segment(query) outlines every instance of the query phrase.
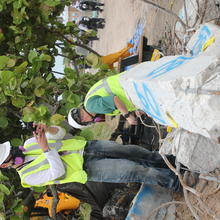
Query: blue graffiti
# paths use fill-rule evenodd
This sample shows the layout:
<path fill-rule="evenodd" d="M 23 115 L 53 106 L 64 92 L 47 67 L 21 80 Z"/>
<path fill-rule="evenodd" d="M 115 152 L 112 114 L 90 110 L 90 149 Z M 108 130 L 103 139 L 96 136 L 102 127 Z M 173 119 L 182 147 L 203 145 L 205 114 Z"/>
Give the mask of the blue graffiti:
<path fill-rule="evenodd" d="M 139 89 L 137 84 L 134 82 L 133 81 L 133 85 L 135 89 L 137 95 L 142 104 L 144 109 L 143 110 L 150 116 L 154 119 L 158 120 L 161 124 L 166 125 L 168 125 L 167 124 L 163 118 L 158 105 L 150 90 L 145 83 L 142 83 L 142 85 L 143 93 L 141 93 Z"/>
<path fill-rule="evenodd" d="M 190 57 L 180 56 L 175 59 L 168 62 L 160 66 L 146 75 L 145 77 L 151 79 L 157 78 L 157 77 L 162 75 L 174 69 L 183 64 L 187 61 L 192 59 L 194 57 Z"/>
<path fill-rule="evenodd" d="M 176 58 L 164 64 L 163 64 L 146 75 L 145 78 L 148 80 L 154 79 L 178 67 L 182 65 L 188 61 L 192 59 L 202 51 L 202 48 L 205 42 L 209 39 L 211 35 L 211 31 L 209 30 L 208 26 L 203 26 L 198 36 L 198 38 L 193 47 L 191 53 L 192 51 L 192 56 L 188 57 L 184 56 L 179 56 Z M 150 90 L 147 86 L 146 83 L 142 83 L 142 87 L 141 91 L 139 90 L 138 85 L 134 82 L 133 81 L 133 85 L 137 95 L 144 108 L 143 110 L 150 116 L 155 119 L 159 121 L 161 124 L 168 125 L 164 119 L 161 113 L 158 105 Z"/>
<path fill-rule="evenodd" d="M 194 56 L 199 54 L 202 50 L 202 48 L 205 42 L 210 38 L 212 34 L 208 27 L 209 26 L 203 26 L 198 36 L 198 38 L 194 45 L 193 46 L 193 47 L 191 51 L 191 55 L 193 55 Z"/>
<path fill-rule="evenodd" d="M 192 52 L 191 50 L 192 55 L 191 57 L 181 56 L 177 57 L 177 58 L 166 63 L 160 66 L 146 75 L 145 77 L 149 79 L 149 80 L 152 79 L 156 78 L 182 65 L 187 61 L 192 59 L 202 51 L 202 48 L 204 44 L 210 37 L 212 33 L 211 32 L 208 27 L 209 26 L 203 26 L 198 36 L 198 38 L 193 47 Z"/>

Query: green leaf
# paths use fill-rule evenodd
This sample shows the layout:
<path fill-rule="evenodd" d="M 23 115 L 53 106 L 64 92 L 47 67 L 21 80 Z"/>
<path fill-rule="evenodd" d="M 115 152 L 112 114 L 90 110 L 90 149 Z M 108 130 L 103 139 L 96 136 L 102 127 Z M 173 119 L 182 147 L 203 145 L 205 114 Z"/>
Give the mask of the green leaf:
<path fill-rule="evenodd" d="M 67 79 L 67 85 L 70 90 L 71 88 L 75 83 L 76 85 L 76 81 L 73 79 Z"/>
<path fill-rule="evenodd" d="M 0 128 L 6 128 L 8 125 L 8 119 L 6 117 L 2 116 L 0 116 Z"/>
<path fill-rule="evenodd" d="M 10 97 L 14 96 L 14 91 L 9 89 L 4 89 L 4 94 L 7 96 L 12 96 Z"/>
<path fill-rule="evenodd" d="M 13 8 L 18 9 L 22 7 L 22 0 L 17 0 L 13 2 Z"/>
<path fill-rule="evenodd" d="M 36 121 L 36 117 L 34 113 L 30 114 L 25 114 L 22 118 L 23 121 L 26 122 L 31 122 Z"/>
<path fill-rule="evenodd" d="M 54 7 L 60 4 L 60 0 L 48 0 L 44 1 L 44 3 L 45 4 L 51 7 Z"/>
<path fill-rule="evenodd" d="M 27 27 L 25 34 L 26 32 L 26 38 L 29 39 L 32 37 L 32 27 L 28 26 Z"/>
<path fill-rule="evenodd" d="M 52 59 L 50 55 L 45 54 L 41 54 L 39 58 L 40 58 L 41 61 L 45 61 L 50 62 Z"/>
<path fill-rule="evenodd" d="M 16 26 L 17 25 L 21 24 L 23 19 L 22 14 L 17 10 L 19 9 L 15 9 L 14 7 L 14 9 L 11 14 L 11 15 L 13 19 L 13 22 Z"/>
<path fill-rule="evenodd" d="M 76 71 L 68 67 L 67 66 L 64 70 L 66 78 L 71 79 L 77 78 L 76 77 Z"/>
<path fill-rule="evenodd" d="M 3 175 L 1 171 L 0 172 L 0 181 L 6 181 L 10 179 L 6 176 L 4 175 Z"/>
<path fill-rule="evenodd" d="M 4 41 L 5 39 L 5 37 L 3 33 L 0 33 L 0 42 Z M 0 9 L 0 11 L 1 11 L 1 10 Z"/>
<path fill-rule="evenodd" d="M 0 220 L 6 220 L 5 215 L 3 212 L 0 212 Z"/>
<path fill-rule="evenodd" d="M 21 42 L 21 37 L 17 36 L 15 38 L 15 44 L 19 44 L 17 43 Z"/>
<path fill-rule="evenodd" d="M 29 81 L 27 80 L 26 80 L 22 82 L 21 87 L 22 88 L 24 88 L 28 86 L 29 85 Z"/>
<path fill-rule="evenodd" d="M 23 115 L 27 114 L 31 114 L 36 112 L 35 108 L 28 106 L 24 108 L 23 109 L 22 111 Z"/>
<path fill-rule="evenodd" d="M 21 143 L 23 143 L 21 139 L 17 138 L 14 138 L 10 140 L 11 145 L 15 147 L 17 147 L 21 145 L 23 144 Z"/>
<path fill-rule="evenodd" d="M 42 85 L 46 82 L 45 81 L 43 78 L 39 77 L 36 77 L 33 79 L 33 83 L 36 88 L 38 88 L 42 86 L 44 86 Z"/>
<path fill-rule="evenodd" d="M 62 98 L 65 102 L 67 100 L 68 96 L 72 94 L 70 91 L 64 91 L 62 95 Z"/>
<path fill-rule="evenodd" d="M 18 200 L 17 205 L 14 209 L 15 213 L 15 215 L 11 217 L 10 216 L 10 220 L 19 220 L 23 219 L 23 208 L 24 208 L 23 204 L 19 203 L 21 200 L 22 199 L 16 199 Z M 16 201 L 15 199 L 14 203 Z"/>
<path fill-rule="evenodd" d="M 14 25 L 9 26 L 10 29 L 14 31 L 15 34 L 17 34 L 21 33 L 21 30 L 16 26 Z"/>
<path fill-rule="evenodd" d="M 45 46 L 38 47 L 37 50 L 41 51 L 42 50 L 48 50 L 48 45 L 43 45 Z"/>
<path fill-rule="evenodd" d="M 0 192 L 0 205 L 2 205 L 5 195 L 3 192 Z"/>
<path fill-rule="evenodd" d="M 65 107 L 67 113 L 71 110 L 69 109 L 77 107 L 79 106 L 72 103 L 67 103 L 66 102 Z"/>
<path fill-rule="evenodd" d="M 3 92 L 0 92 L 0 105 L 1 105 L 7 102 L 7 99 Z"/>
<path fill-rule="evenodd" d="M 42 193 L 43 192 L 46 190 L 46 186 L 43 186 L 39 187 L 34 187 L 32 188 L 34 192 Z"/>
<path fill-rule="evenodd" d="M 17 84 L 17 79 L 14 77 L 12 77 L 9 81 L 9 86 L 11 90 L 14 90 L 16 88 Z"/>
<path fill-rule="evenodd" d="M 14 76 L 14 73 L 11 71 L 1 71 L 0 74 L 0 78 L 1 78 L 3 83 L 6 84 L 8 84 L 10 79 Z"/>
<path fill-rule="evenodd" d="M 26 62 L 25 60 L 24 62 L 20 64 L 20 65 L 15 68 L 15 72 L 20 73 L 26 72 L 25 71 L 28 64 L 27 60 Z"/>
<path fill-rule="evenodd" d="M 28 59 L 31 64 L 33 60 L 33 59 L 37 57 L 38 55 L 39 54 L 35 51 L 31 50 L 28 55 Z"/>
<path fill-rule="evenodd" d="M 12 97 L 12 104 L 16 107 L 20 108 L 24 107 L 26 103 L 24 98 L 18 97 Z"/>
<path fill-rule="evenodd" d="M 49 73 L 46 78 L 46 81 L 49 82 L 53 77 L 54 76 L 50 73 Z"/>
<path fill-rule="evenodd" d="M 16 62 L 16 60 L 14 59 L 9 59 L 9 61 L 7 63 L 7 67 L 14 67 Z"/>
<path fill-rule="evenodd" d="M 66 26 L 74 26 L 76 25 L 72 22 L 68 22 L 67 21 Z"/>
<path fill-rule="evenodd" d="M 45 89 L 41 87 L 40 88 L 36 88 L 34 91 L 34 94 L 38 97 L 40 97 L 44 95 L 45 91 Z"/>
<path fill-rule="evenodd" d="M 0 192 L 2 192 L 7 195 L 11 194 L 10 193 L 10 191 L 4 184 L 0 184 Z"/>
<path fill-rule="evenodd" d="M 0 69 L 3 69 L 7 64 L 10 59 L 9 57 L 5 56 L 0 56 Z"/>
<path fill-rule="evenodd" d="M 75 94 L 72 94 L 67 97 L 67 102 L 72 103 L 75 105 L 81 104 L 80 103 L 80 97 L 79 96 Z"/>
<path fill-rule="evenodd" d="M 42 66 L 42 61 L 38 59 L 35 59 L 31 62 L 33 62 L 32 70 L 36 73 L 36 72 L 40 72 L 39 71 Z"/>
<path fill-rule="evenodd" d="M 58 125 L 63 121 L 65 120 L 65 116 L 59 114 L 55 114 L 50 117 L 50 121 L 51 125 Z"/>
<path fill-rule="evenodd" d="M 37 109 L 39 112 L 41 116 L 44 116 L 47 112 L 48 114 L 48 108 L 46 106 L 42 105 L 37 108 Z"/>

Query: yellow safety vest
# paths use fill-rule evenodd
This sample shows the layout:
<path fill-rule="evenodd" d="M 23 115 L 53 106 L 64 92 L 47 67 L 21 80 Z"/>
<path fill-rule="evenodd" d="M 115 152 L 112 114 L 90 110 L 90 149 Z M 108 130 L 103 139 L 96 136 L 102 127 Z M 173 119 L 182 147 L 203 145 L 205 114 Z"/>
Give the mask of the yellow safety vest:
<path fill-rule="evenodd" d="M 86 108 L 87 100 L 93 96 L 97 95 L 102 97 L 106 96 L 113 95 L 117 96 L 125 105 L 129 112 L 130 111 L 138 110 L 137 109 L 133 104 L 127 97 L 119 81 L 120 77 L 121 74 L 118 74 L 99 81 L 91 87 L 86 96 L 84 103 L 85 108 Z M 115 111 L 107 115 L 115 115 L 120 114 L 119 110 L 116 109 Z"/>
<path fill-rule="evenodd" d="M 85 140 L 69 139 L 68 140 L 58 141 L 53 140 L 49 140 L 48 143 L 50 149 L 56 149 L 61 155 L 60 157 L 64 165 L 65 169 L 65 175 L 57 179 L 52 181 L 46 182 L 40 185 L 29 185 L 25 183 L 24 178 L 30 175 L 50 168 L 48 161 L 37 143 L 34 143 L 24 146 L 25 150 L 24 154 L 31 156 L 36 156 L 36 159 L 35 159 L 20 170 L 18 172 L 21 179 L 21 183 L 23 187 L 33 187 L 33 186 L 37 187 L 47 185 L 57 184 L 61 184 L 71 182 L 78 182 L 84 184 L 87 180 L 87 175 L 83 168 L 83 155 L 79 151 L 83 150 L 87 142 Z M 63 154 L 62 156 L 62 152 L 66 152 Z"/>

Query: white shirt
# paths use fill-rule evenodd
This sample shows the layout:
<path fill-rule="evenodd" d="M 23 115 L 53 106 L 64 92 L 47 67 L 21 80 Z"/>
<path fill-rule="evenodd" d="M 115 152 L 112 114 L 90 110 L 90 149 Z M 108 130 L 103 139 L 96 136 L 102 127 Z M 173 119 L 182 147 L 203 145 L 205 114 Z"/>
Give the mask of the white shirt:
<path fill-rule="evenodd" d="M 46 182 L 57 179 L 65 174 L 65 168 L 61 159 L 58 153 L 55 149 L 52 149 L 51 151 L 44 153 L 46 158 L 48 161 L 50 165 L 50 169 L 45 170 L 29 175 L 28 176 L 24 178 L 24 182 L 28 184 L 29 185 L 40 185 Z M 25 141 L 24 145 L 30 144 L 33 143 L 37 143 L 35 137 L 33 137 Z M 29 156 L 25 156 L 25 161 L 23 162 L 27 162 L 32 160 L 36 158 L 37 157 Z M 59 127 L 57 128 L 61 129 L 63 128 Z M 61 130 L 57 131 L 60 132 L 60 131 Z"/>

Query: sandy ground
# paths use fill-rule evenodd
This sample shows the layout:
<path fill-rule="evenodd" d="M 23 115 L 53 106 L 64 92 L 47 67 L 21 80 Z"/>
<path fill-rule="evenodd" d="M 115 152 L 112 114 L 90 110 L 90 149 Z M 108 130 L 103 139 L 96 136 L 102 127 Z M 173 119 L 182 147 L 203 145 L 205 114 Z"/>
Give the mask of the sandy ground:
<path fill-rule="evenodd" d="M 105 28 L 98 31 L 99 41 L 94 41 L 93 46 L 94 49 L 101 54 L 104 55 L 115 52 L 121 49 L 126 46 L 127 42 L 131 39 L 135 31 L 136 26 L 139 20 L 146 20 L 145 32 L 144 34 L 148 39 L 149 44 L 157 45 L 159 40 L 161 39 L 165 29 L 165 25 L 168 24 L 172 25 L 175 20 L 172 16 L 154 7 L 149 5 L 141 0 L 104 0 L 103 2 L 105 3 L 104 10 L 99 16 L 105 18 L 106 22 Z M 162 6 L 177 12 L 181 8 L 182 4 L 182 0 L 155 0 L 152 1 Z"/>
<path fill-rule="evenodd" d="M 94 41 L 93 48 L 102 55 L 104 55 L 115 52 L 125 47 L 128 41 L 133 35 L 138 21 L 144 19 L 146 23 L 144 35 L 148 38 L 148 44 L 157 45 L 159 40 L 163 38 L 166 28 L 173 25 L 176 20 L 173 16 L 164 12 L 159 9 L 149 5 L 141 0 L 102 0 L 105 4 L 104 11 L 98 16 L 105 18 L 106 22 L 106 25 L 104 29 L 99 30 L 98 35 L 100 39 L 99 41 Z M 200 216 L 202 220 L 216 219 L 220 219 L 220 192 L 215 188 L 219 189 L 219 185 L 211 182 L 206 185 L 201 179 L 196 188 L 199 192 L 203 192 L 205 194 L 201 198 L 210 211 L 208 216 L 209 211 L 205 211 L 204 206 L 199 205 L 196 197 L 191 194 L 189 196 L 190 201 L 192 202 L 193 206 L 197 207 L 197 212 Z M 171 9 L 178 14 L 179 11 L 182 6 L 183 2 L 182 0 L 151 0 L 154 2 L 168 9 Z M 176 219 L 183 220 L 187 220 L 194 219 L 186 206 L 177 206 Z M 117 125 L 118 118 L 116 118 L 112 121 L 108 121 L 106 126 L 112 127 L 112 132 Z M 105 132 L 104 139 L 109 139 L 110 133 L 106 133 L 105 129 L 101 128 Z M 179 195 L 177 200 L 184 200 L 183 195 Z M 208 14 L 213 14 L 213 10 L 208 10 Z"/>
<path fill-rule="evenodd" d="M 125 47 L 134 34 L 138 21 L 146 21 L 145 27 L 144 34 L 148 39 L 148 44 L 154 45 L 158 45 L 159 40 L 161 40 L 164 34 L 165 28 L 166 25 L 172 26 L 175 21 L 174 17 L 167 13 L 146 3 L 141 0 L 101 0 L 98 2 L 102 2 L 105 4 L 103 13 L 99 13 L 99 17 L 105 18 L 106 25 L 104 29 L 99 29 L 98 33 L 99 41 L 93 41 L 93 49 L 97 51 L 100 55 L 106 55 L 110 53 L 113 53 Z M 178 13 L 182 6 L 182 0 L 153 0 L 153 2 L 162 6 L 168 9 L 171 9 L 178 14 Z M 101 139 L 106 139 L 110 138 L 110 133 L 112 133 L 117 126 L 118 122 L 118 116 L 113 120 L 108 120 L 107 123 L 108 128 L 111 128 L 109 132 L 105 133 Z"/>

